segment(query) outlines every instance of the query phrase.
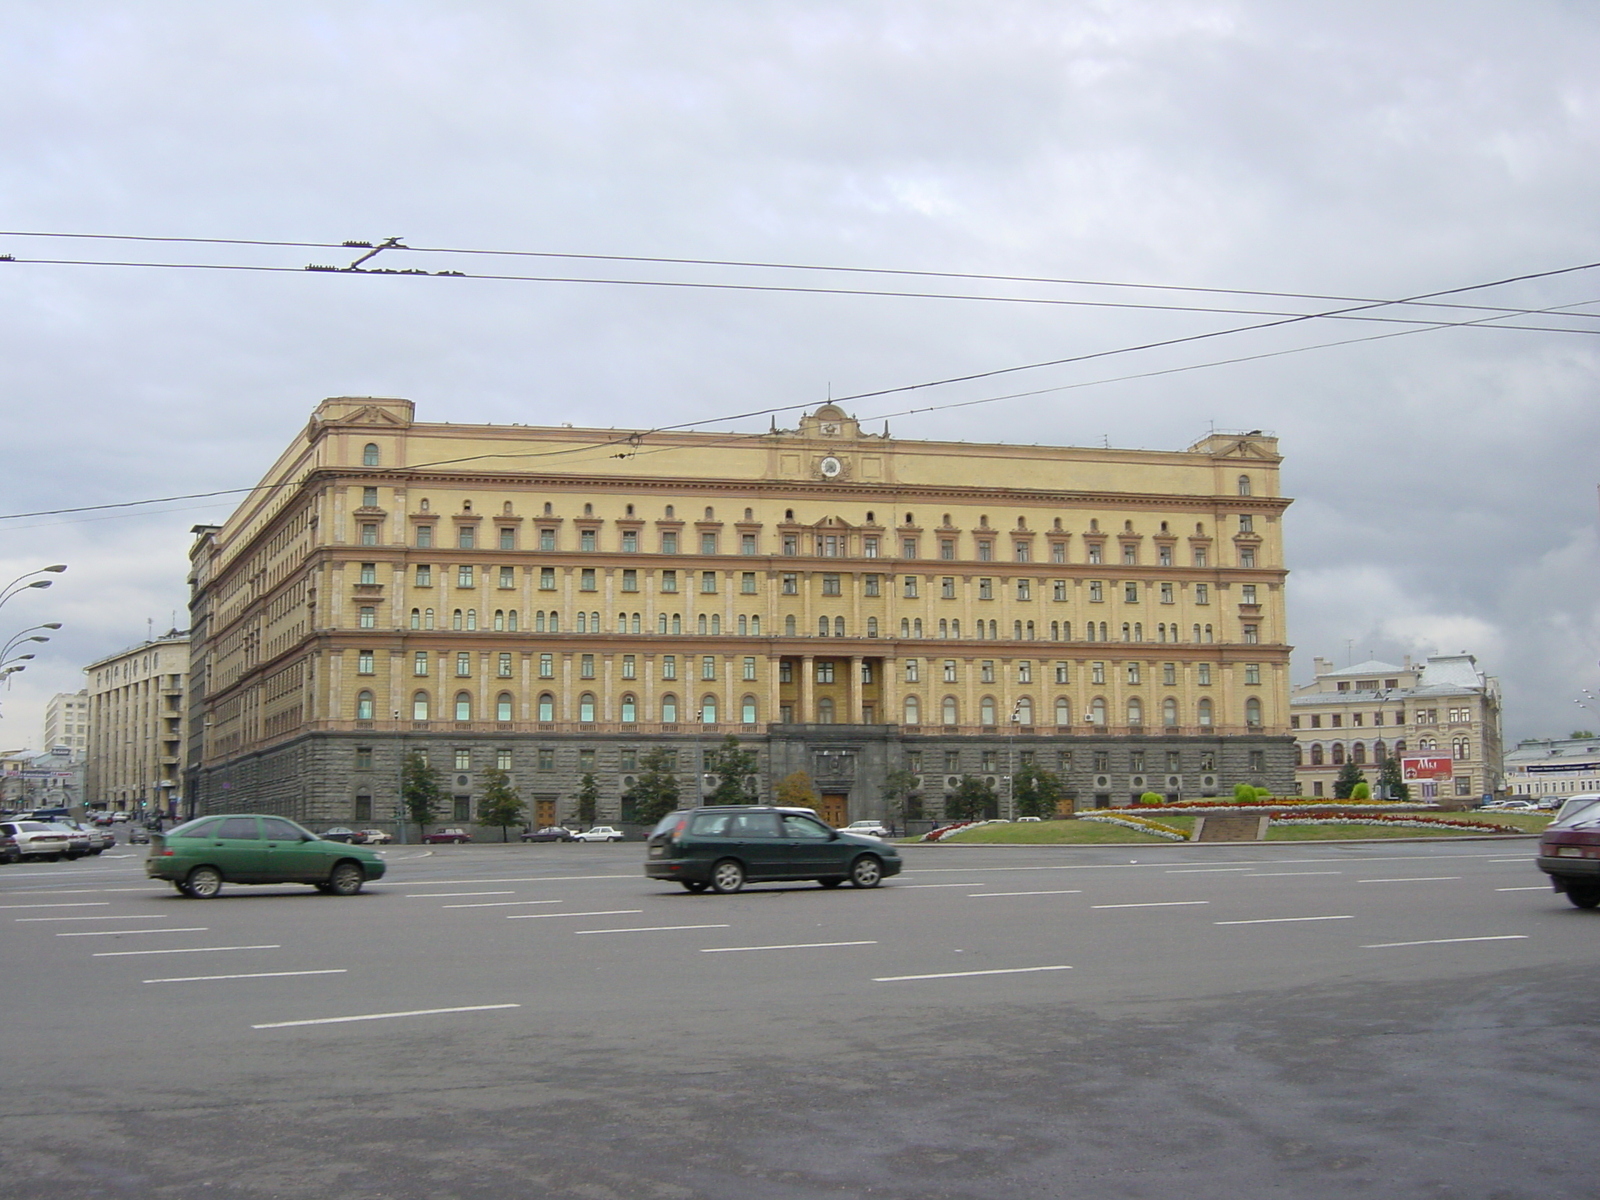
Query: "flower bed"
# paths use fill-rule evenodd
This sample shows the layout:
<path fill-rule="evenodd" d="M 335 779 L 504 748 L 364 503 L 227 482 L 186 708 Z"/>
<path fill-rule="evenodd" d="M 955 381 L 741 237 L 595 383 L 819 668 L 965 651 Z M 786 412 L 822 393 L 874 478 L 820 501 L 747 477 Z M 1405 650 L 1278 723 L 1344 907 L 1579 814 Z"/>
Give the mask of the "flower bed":
<path fill-rule="evenodd" d="M 920 840 L 926 842 L 938 842 L 945 837 L 962 829 L 970 827 L 976 823 L 965 820 L 936 828 L 923 835 Z"/>
<path fill-rule="evenodd" d="M 1344 815 L 1320 813 L 1314 815 L 1271 815 L 1270 825 L 1316 825 L 1361 824 L 1380 826 L 1455 830 L 1466 833 L 1483 833 L 1498 834 L 1523 832 L 1513 827 L 1485 822 L 1453 818 L 1439 818 L 1413 814 L 1391 814 L 1349 813 Z"/>
<path fill-rule="evenodd" d="M 1190 839 L 1185 832 L 1172 826 L 1142 817 L 1119 814 L 1099 813 L 1078 817 L 1080 821 L 1115 825 L 1176 841 L 1186 841 Z"/>

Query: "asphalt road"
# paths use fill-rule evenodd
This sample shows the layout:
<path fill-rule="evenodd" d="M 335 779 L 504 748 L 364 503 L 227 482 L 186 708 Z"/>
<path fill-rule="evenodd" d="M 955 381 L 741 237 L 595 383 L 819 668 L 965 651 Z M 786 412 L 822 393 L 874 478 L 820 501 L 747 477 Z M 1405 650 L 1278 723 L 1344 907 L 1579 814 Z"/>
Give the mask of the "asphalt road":
<path fill-rule="evenodd" d="M 8 1197 L 477 1198 L 804 1200 L 814 1197 L 970 1198 L 1521 1198 L 1594 1195 L 1600 914 L 1571 909 L 1533 869 L 1528 839 L 1365 845 L 907 848 L 908 871 L 876 892 L 764 886 L 734 897 L 694 896 L 643 879 L 639 844 L 390 848 L 390 875 L 354 899 L 289 888 L 230 888 L 214 901 L 190 901 L 142 877 L 142 846 L 92 860 L 0 867 L 1 1193 Z"/>

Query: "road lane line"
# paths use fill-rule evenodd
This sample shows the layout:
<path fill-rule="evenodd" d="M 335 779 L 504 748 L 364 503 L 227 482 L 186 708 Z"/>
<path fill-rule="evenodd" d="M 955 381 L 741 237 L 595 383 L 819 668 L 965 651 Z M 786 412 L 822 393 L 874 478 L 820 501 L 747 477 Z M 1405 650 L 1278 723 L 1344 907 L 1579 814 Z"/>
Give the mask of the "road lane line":
<path fill-rule="evenodd" d="M 1525 857 L 1514 858 L 1492 859 L 1486 860 L 1491 864 L 1503 864 L 1514 863 L 1525 864 L 1532 860 L 1533 855 L 1523 856 Z"/>
<path fill-rule="evenodd" d="M 579 917 L 588 917 L 606 915 L 630 915 L 640 913 L 644 910 L 606 910 L 587 912 L 570 912 L 543 914 L 507 914 L 505 919 L 537 919 Z"/>
<path fill-rule="evenodd" d="M 577 935 L 664 931 L 721 928 L 730 928 L 728 923 L 720 924 L 702 924 L 606 929 L 598 929 L 574 931 Z"/>
<path fill-rule="evenodd" d="M 1487 936 L 1435 939 L 1364 945 L 1360 948 L 1385 948 L 1469 942 L 1481 942 L 1503 940 L 1526 940 L 1530 935 L 1492 935 Z"/>
<path fill-rule="evenodd" d="M 998 893 L 970 893 L 968 898 L 1009 897 L 1022 896 L 1076 894 L 1081 894 L 1082 889 L 1059 889 L 1057 890 L 1045 890 L 1021 891 Z"/>
<path fill-rule="evenodd" d="M 0 905 L 0 909 L 12 910 L 17 909 L 70 908 L 98 906 L 109 906 L 111 902 L 101 901 L 94 902 L 53 902 L 33 904 L 12 904 Z"/>
<path fill-rule="evenodd" d="M 165 929 L 138 929 L 118 931 L 88 931 L 62 932 L 54 935 L 60 937 L 115 936 L 138 934 L 187 932 L 196 932 L 209 931 L 209 927 L 176 927 Z"/>
<path fill-rule="evenodd" d="M 1125 903 L 1092 905 L 1091 909 L 1111 909 L 1180 906 L 1205 905 L 1211 901 L 1199 900 L 1191 900 L 1189 901 L 1153 902 Z"/>
<path fill-rule="evenodd" d="M 701 953 L 717 953 L 821 948 L 873 945 L 880 944 L 875 940 L 812 943 L 780 944 L 769 945 L 707 948 L 701 948 Z"/>
<path fill-rule="evenodd" d="M 1233 867 L 1180 868 L 1173 868 L 1163 872 L 1168 874 L 1190 873 L 1250 872 L 1255 868 L 1249 867 Z"/>
<path fill-rule="evenodd" d="M 1494 889 L 1498 892 L 1529 891 L 1527 890 L 1548 891 L 1552 889 L 1547 885 L 1528 885 L 1530 886 L 1504 887 Z"/>
<path fill-rule="evenodd" d="M 311 970 L 230 974 L 146 979 L 141 982 L 148 984 L 264 978 L 279 977 L 321 975 L 348 973 L 348 969 L 321 969 Z"/>
<path fill-rule="evenodd" d="M 1326 916 L 1318 916 L 1218 921 L 1214 922 L 1215 925 L 1248 925 L 1272 923 L 1281 923 L 1354 919 L 1354 915 L 1330 915 Z"/>
<path fill-rule="evenodd" d="M 333 1024 L 408 1017 L 521 1008 L 519 1003 L 483 1005 L 378 1013 L 314 1019 L 252 1024 L 251 1029 L 268 1029 Z"/>
<path fill-rule="evenodd" d="M 108 957 L 198 953 L 207 952 L 265 950 L 282 948 L 281 944 L 222 946 L 107 952 L 94 952 L 92 957 Z"/>
<path fill-rule="evenodd" d="M 104 914 L 100 915 L 84 915 L 14 918 L 15 923 L 40 922 L 127 920 L 133 919 L 156 920 L 170 919 L 167 914 Z"/>
<path fill-rule="evenodd" d="M 637 873 L 624 874 L 592 875 L 553 875 L 529 877 L 512 877 L 479 879 L 435 880 L 424 883 L 419 881 L 403 884 L 400 886 L 478 886 L 494 884 L 533 882 L 557 882 L 632 879 L 636 880 L 642 877 Z M 392 884 L 398 881 L 391 879 L 385 882 Z"/>
<path fill-rule="evenodd" d="M 1073 969 L 1067 965 L 1044 966 L 966 971 L 873 978 L 872 982 L 885 982 L 912 981 L 1041 972 Z"/>
<path fill-rule="evenodd" d="M 465 909 L 495 907 L 558 904 L 565 901 L 551 899 L 541 899 L 543 900 L 501 901 L 457 904 L 441 906 L 442 909 Z"/>
<path fill-rule="evenodd" d="M 970 881 L 959 883 L 914 884 L 896 884 L 896 890 L 906 890 L 918 888 L 939 888 L 983 886 L 979 881 Z"/>
<path fill-rule="evenodd" d="M 431 893 L 406 893 L 404 898 L 453 898 L 475 896 L 489 896 L 515 894 L 513 889 L 481 892 Z"/>
<path fill-rule="evenodd" d="M 1357 880 L 1358 883 L 1418 882 L 1425 881 L 1459 880 L 1463 878 L 1458 876 L 1449 876 L 1445 877 L 1412 877 L 1367 879 Z"/>
<path fill-rule="evenodd" d="M 1256 872 L 1243 876 L 1247 878 L 1260 877 L 1309 876 L 1341 875 L 1342 871 L 1335 870 L 1331 871 L 1302 871 L 1280 872 Z"/>

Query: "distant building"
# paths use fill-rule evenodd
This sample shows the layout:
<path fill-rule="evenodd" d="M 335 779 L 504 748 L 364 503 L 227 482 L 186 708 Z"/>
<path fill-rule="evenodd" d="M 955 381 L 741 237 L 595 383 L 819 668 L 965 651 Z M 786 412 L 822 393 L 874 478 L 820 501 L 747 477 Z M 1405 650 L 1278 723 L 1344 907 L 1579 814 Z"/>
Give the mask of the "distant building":
<path fill-rule="evenodd" d="M 72 759 L 81 759 L 86 755 L 88 747 L 89 700 L 87 689 L 74 693 L 60 693 L 52 696 L 47 704 L 43 748 L 47 752 L 63 748 L 70 749 Z"/>
<path fill-rule="evenodd" d="M 1562 796 L 1579 793 L 1600 791 L 1600 739 L 1591 737 L 1583 739 L 1532 739 L 1519 742 L 1514 750 L 1507 752 L 1504 759 L 1505 787 L 1512 796 L 1522 797 Z"/>
<path fill-rule="evenodd" d="M 86 804 L 114 810 L 176 814 L 181 800 L 184 765 L 186 695 L 189 667 L 189 634 L 175 630 L 87 666 L 90 729 L 84 790 Z"/>
<path fill-rule="evenodd" d="M 1378 766 L 1385 757 L 1424 754 L 1448 755 L 1455 763 L 1452 779 L 1413 786 L 1413 799 L 1429 793 L 1442 803 L 1463 804 L 1502 788 L 1500 691 L 1498 679 L 1482 673 L 1471 654 L 1433 655 L 1416 666 L 1408 656 L 1401 666 L 1374 660 L 1336 670 L 1328 660 L 1316 657 L 1314 682 L 1294 689 L 1291 696 L 1291 726 L 1296 738 L 1295 779 L 1299 795 L 1332 796 L 1334 779 L 1347 761 L 1362 767 L 1369 783 L 1376 783 Z"/>

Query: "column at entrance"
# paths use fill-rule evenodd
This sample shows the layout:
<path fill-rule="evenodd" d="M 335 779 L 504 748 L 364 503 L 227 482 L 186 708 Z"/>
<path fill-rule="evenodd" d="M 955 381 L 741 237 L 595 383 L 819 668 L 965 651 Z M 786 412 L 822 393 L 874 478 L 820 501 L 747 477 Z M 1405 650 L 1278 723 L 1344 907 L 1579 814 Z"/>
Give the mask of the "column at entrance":
<path fill-rule="evenodd" d="M 850 658 L 848 669 L 850 673 L 848 684 L 848 724 L 859 724 L 863 723 L 862 700 L 862 656 L 855 655 Z"/>
<path fill-rule="evenodd" d="M 802 724 L 815 722 L 814 688 L 815 680 L 815 659 L 813 655 L 803 655 L 800 660 L 799 665 L 801 673 L 800 684 L 800 699 L 799 710 L 796 714 L 796 722 Z"/>

